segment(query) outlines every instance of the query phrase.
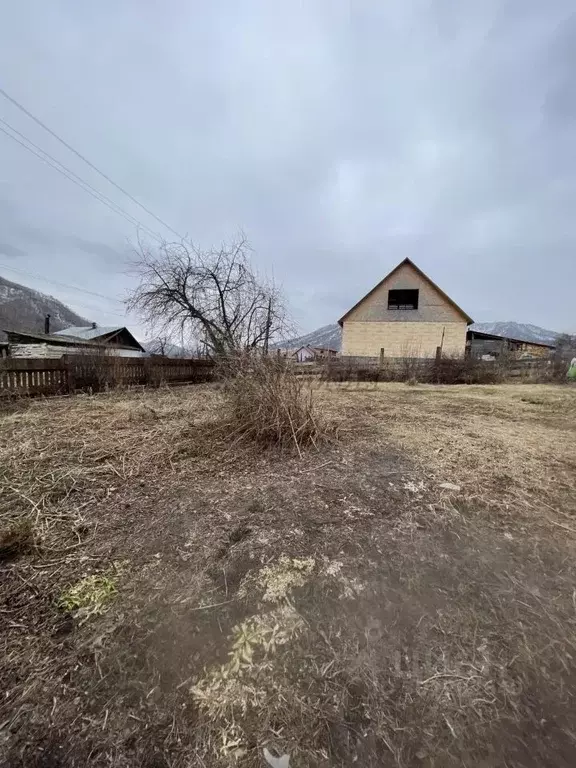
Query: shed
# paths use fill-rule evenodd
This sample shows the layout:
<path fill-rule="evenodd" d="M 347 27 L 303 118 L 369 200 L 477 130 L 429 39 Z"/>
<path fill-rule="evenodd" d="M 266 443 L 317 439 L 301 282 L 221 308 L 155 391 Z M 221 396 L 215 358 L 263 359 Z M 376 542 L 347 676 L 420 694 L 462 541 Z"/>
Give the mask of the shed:
<path fill-rule="evenodd" d="M 467 333 L 466 351 L 468 356 L 490 360 L 506 355 L 519 359 L 538 358 L 547 357 L 555 348 L 554 344 L 517 339 L 470 329 Z"/>

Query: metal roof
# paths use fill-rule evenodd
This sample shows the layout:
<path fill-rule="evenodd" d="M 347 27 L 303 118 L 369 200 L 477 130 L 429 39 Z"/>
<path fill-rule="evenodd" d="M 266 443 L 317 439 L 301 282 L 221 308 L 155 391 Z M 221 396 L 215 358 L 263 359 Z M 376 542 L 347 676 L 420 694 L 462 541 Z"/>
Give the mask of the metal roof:
<path fill-rule="evenodd" d="M 107 342 L 110 338 L 121 332 L 125 332 L 134 343 L 129 345 L 113 345 L 116 346 L 122 346 L 125 348 L 136 348 L 144 352 L 146 351 L 126 326 L 98 326 L 95 328 L 92 326 L 86 326 L 70 327 L 60 331 L 55 332 L 55 335 L 66 338 L 70 337 L 83 339 L 89 341 L 100 341 L 103 343 Z"/>
<path fill-rule="evenodd" d="M 92 326 L 80 326 L 76 327 L 72 326 L 55 332 L 55 335 L 66 336 L 70 336 L 83 339 L 90 340 L 124 330 L 124 326 L 116 327 L 109 326 L 111 327 L 98 326 L 95 328 Z"/>
<path fill-rule="evenodd" d="M 72 346 L 77 345 L 103 348 L 103 344 L 76 337 L 68 336 L 60 337 L 55 334 L 47 334 L 23 331 L 16 331 L 8 329 L 3 329 L 7 335 L 10 343 L 18 343 L 19 340 L 30 340 L 68 346 Z"/>
<path fill-rule="evenodd" d="M 549 343 L 542 342 L 525 339 L 520 339 L 499 334 L 493 334 L 472 329 L 467 330 L 467 337 L 489 340 L 504 340 L 516 343 L 527 344 L 527 345 L 543 347 L 551 349 L 556 349 L 556 345 Z"/>

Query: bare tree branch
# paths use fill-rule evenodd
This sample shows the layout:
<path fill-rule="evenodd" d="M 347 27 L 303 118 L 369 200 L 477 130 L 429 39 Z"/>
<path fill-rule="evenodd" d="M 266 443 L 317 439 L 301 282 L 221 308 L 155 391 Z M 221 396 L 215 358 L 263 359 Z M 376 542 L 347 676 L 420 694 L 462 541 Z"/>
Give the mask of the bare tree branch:
<path fill-rule="evenodd" d="M 209 353 L 217 356 L 265 346 L 267 342 L 271 343 L 288 330 L 286 305 L 281 291 L 274 283 L 257 275 L 251 264 L 249 244 L 243 234 L 234 241 L 217 249 L 204 251 L 187 242 L 177 243 L 163 242 L 154 250 L 139 240 L 132 268 L 139 278 L 139 283 L 127 300 L 127 309 L 138 314 L 146 324 L 167 336 L 184 333 L 197 344 L 204 344 Z"/>

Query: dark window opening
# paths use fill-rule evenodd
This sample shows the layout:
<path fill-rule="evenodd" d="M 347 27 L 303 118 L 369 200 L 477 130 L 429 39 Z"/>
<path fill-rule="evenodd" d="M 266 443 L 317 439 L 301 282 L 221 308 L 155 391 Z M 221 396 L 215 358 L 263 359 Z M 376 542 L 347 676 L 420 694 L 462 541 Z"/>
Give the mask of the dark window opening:
<path fill-rule="evenodd" d="M 418 310 L 419 289 L 407 289 L 405 290 L 390 290 L 388 294 L 388 310 Z"/>

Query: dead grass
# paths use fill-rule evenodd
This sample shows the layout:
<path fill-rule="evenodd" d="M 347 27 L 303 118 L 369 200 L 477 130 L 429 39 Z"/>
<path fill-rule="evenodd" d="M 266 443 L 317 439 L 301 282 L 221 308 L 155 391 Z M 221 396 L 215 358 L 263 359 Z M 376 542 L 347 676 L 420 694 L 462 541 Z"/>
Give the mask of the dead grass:
<path fill-rule="evenodd" d="M 0 530 L 0 561 L 7 560 L 29 551 L 34 546 L 34 536 L 33 527 L 30 520 L 27 517 L 23 516 L 18 519 L 7 521 Z"/>
<path fill-rule="evenodd" d="M 514 516 L 527 512 L 533 521 L 535 506 L 539 516 L 548 519 L 552 517 L 561 523 L 568 513 L 571 518 L 576 516 L 576 498 L 572 492 L 576 475 L 576 457 L 570 446 L 576 421 L 576 393 L 568 388 L 544 385 L 467 386 L 441 387 L 422 385 L 410 389 L 401 384 L 375 384 L 363 387 L 327 389 L 323 403 L 327 409 L 346 408 L 349 418 L 364 424 L 366 418 L 410 454 L 418 464 L 422 473 L 432 476 L 439 482 L 450 482 L 463 486 L 456 500 L 480 511 L 487 509 Z M 559 513 L 554 512 L 555 503 L 562 509 Z"/>
<path fill-rule="evenodd" d="M 435 387 L 380 385 L 319 387 L 314 395 L 326 422 L 337 422 L 343 439 L 297 455 L 260 450 L 252 440 L 229 447 L 222 439 L 222 396 L 212 387 L 47 401 L 0 420 L 0 471 L 11 496 L 2 510 L 8 522 L 28 514 L 43 545 L 0 564 L 0 762 L 18 768 L 126 767 L 161 768 L 262 768 L 264 752 L 290 755 L 290 768 L 502 766 L 568 768 L 576 761 L 576 624 L 575 391 L 551 386 Z"/>
<path fill-rule="evenodd" d="M 217 407 L 220 398 L 216 392 L 200 388 L 193 406 L 183 392 L 176 390 L 68 398 L 53 398 L 46 401 L 32 401 L 27 410 L 4 416 L 0 423 L 0 525 L 7 527 L 18 526 L 24 521 L 31 525 L 38 545 L 51 554 L 62 554 L 77 546 L 95 531 L 89 516 L 90 507 L 116 494 L 118 487 L 143 477 L 148 483 L 173 466 L 187 451 L 200 424 L 209 424 L 218 418 Z"/>

